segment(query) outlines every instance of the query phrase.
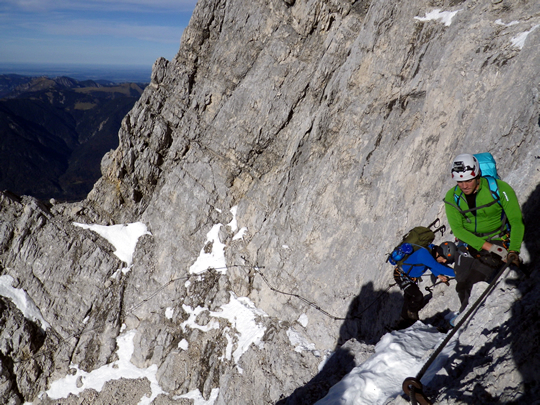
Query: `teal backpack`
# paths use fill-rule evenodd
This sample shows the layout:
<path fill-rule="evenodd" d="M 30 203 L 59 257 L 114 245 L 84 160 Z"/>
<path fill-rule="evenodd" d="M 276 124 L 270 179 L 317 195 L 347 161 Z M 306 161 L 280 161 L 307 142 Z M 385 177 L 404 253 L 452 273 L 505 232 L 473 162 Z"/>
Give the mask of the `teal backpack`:
<path fill-rule="evenodd" d="M 498 187 L 496 180 L 500 178 L 497 172 L 496 162 L 492 154 L 488 152 L 482 153 L 474 154 L 479 163 L 482 176 L 488 180 L 490 190 L 496 201 L 500 199 Z"/>

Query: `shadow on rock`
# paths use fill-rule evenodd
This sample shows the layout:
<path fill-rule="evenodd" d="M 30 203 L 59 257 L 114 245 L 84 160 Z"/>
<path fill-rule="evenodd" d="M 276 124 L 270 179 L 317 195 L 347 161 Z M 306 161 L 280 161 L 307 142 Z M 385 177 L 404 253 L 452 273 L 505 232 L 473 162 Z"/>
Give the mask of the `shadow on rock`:
<path fill-rule="evenodd" d="M 524 270 L 530 277 L 518 285 L 523 298 L 515 303 L 512 308 L 512 318 L 513 324 L 510 329 L 512 355 L 522 377 L 523 385 L 523 395 L 515 402 L 507 403 L 519 404 L 523 403 L 532 404 L 540 398 L 540 355 L 539 351 L 540 343 L 540 318 L 538 317 L 540 296 L 540 189 L 539 183 L 522 208 L 525 226 L 524 244 L 530 256 L 529 264 Z"/>
<path fill-rule="evenodd" d="M 355 367 L 363 361 L 358 361 L 359 352 L 369 356 L 372 352 L 370 344 L 376 343 L 387 332 L 385 328 L 392 319 L 386 315 L 382 316 L 380 314 L 399 313 L 395 308 L 399 308 L 401 293 L 389 293 L 388 290 L 375 291 L 371 282 L 362 287 L 360 294 L 351 301 L 346 318 L 340 328 L 340 334 L 334 352 L 317 375 L 302 387 L 298 388 L 288 397 L 280 400 L 276 405 L 311 405 L 326 396 L 331 387 L 337 383 Z"/>

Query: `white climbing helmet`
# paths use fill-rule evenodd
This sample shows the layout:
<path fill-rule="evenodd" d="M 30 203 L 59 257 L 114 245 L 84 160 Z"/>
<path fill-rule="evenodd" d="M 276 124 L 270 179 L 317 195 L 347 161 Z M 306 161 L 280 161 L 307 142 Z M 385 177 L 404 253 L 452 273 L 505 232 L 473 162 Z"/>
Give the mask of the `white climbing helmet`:
<path fill-rule="evenodd" d="M 467 181 L 475 178 L 481 175 L 479 164 L 478 160 L 471 154 L 459 154 L 454 160 L 452 166 L 451 174 L 453 179 L 457 181 Z"/>

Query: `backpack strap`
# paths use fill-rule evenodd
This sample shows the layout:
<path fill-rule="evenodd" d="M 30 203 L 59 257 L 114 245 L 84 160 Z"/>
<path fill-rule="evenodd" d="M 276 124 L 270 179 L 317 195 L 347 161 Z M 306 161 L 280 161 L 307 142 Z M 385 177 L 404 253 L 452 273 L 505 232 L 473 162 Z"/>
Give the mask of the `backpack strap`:
<path fill-rule="evenodd" d="M 458 206 L 460 205 L 455 205 L 447 202 L 448 204 L 453 206 L 455 207 L 463 214 L 475 211 L 482 208 L 486 208 L 498 202 L 499 201 L 493 200 L 492 202 L 473 208 L 465 210 L 463 210 Z"/>
<path fill-rule="evenodd" d="M 497 181 L 496 178 L 495 178 L 491 176 L 484 176 L 484 177 L 488 182 L 489 188 L 491 192 L 491 193 L 495 200 L 499 201 L 500 199 Z"/>
<path fill-rule="evenodd" d="M 413 264 L 407 263 L 403 261 L 402 263 L 397 265 L 397 266 L 403 274 L 409 277 L 409 273 L 413 270 L 414 267 L 425 266 L 424 264 L 420 263 Z M 410 266 L 409 270 L 406 273 L 401 266 L 405 266 L 403 265 Z M 429 250 L 423 246 L 415 244 L 411 245 L 416 246 L 421 249 Z M 409 258 L 412 253 L 406 257 Z M 419 250 L 418 248 L 415 252 Z M 403 259 L 404 260 L 406 259 L 407 258 Z"/>
<path fill-rule="evenodd" d="M 457 209 L 470 224 L 471 220 L 464 214 L 467 212 L 474 211 L 472 210 L 467 210 L 465 211 L 460 208 L 459 203 L 460 199 L 462 199 L 463 192 L 462 192 L 458 195 L 456 192 L 459 186 L 455 186 L 454 191 L 454 199 L 455 203 L 450 202 L 443 198 L 443 202 Z"/>
<path fill-rule="evenodd" d="M 504 235 L 505 233 L 509 232 L 510 228 L 507 219 L 504 208 L 500 201 L 500 196 L 496 177 L 488 176 L 483 177 L 488 181 L 490 191 L 494 199 L 500 206 L 502 210 L 501 215 L 501 221 L 502 225 L 497 232 L 493 234 L 487 239 L 488 241 L 495 237 Z M 480 236 L 486 236 L 490 234 L 477 235 Z"/>

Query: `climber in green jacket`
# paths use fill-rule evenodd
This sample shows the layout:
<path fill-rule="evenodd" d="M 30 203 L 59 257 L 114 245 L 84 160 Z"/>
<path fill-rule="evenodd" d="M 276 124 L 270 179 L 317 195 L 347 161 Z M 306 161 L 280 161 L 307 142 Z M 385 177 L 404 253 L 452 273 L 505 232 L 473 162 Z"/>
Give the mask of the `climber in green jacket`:
<path fill-rule="evenodd" d="M 457 181 L 457 185 L 448 191 L 444 199 L 448 222 L 458 242 L 458 251 L 454 268 L 457 282 L 456 289 L 461 301 L 461 312 L 467 305 L 473 283 L 480 281 L 487 281 L 504 262 L 511 262 L 519 267 L 520 261 L 519 254 L 524 235 L 524 225 L 520 206 L 514 191 L 506 182 L 498 179 L 482 177 L 479 163 L 475 156 L 468 154 L 461 154 L 454 159 L 452 167 L 452 178 Z"/>

